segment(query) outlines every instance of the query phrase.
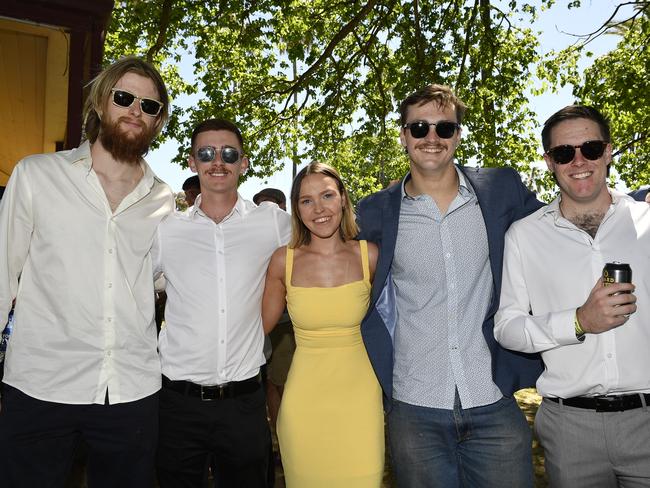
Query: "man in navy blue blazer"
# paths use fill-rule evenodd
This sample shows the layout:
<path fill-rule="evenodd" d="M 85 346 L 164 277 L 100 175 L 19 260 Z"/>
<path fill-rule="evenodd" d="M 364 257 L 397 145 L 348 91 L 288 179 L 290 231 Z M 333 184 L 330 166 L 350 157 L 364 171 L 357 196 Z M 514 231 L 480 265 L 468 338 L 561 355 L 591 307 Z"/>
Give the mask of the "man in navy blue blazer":
<path fill-rule="evenodd" d="M 400 105 L 401 125 L 400 140 L 409 158 L 410 171 L 400 183 L 361 200 L 358 210 L 361 237 L 380 244 L 380 255 L 374 280 L 371 306 L 362 324 L 362 335 L 371 361 L 383 389 L 395 479 L 400 488 L 461 487 L 533 487 L 531 430 L 511 394 L 518 389 L 533 386 L 543 367 L 538 356 L 511 352 L 498 345 L 493 337 L 493 318 L 497 309 L 501 279 L 504 235 L 511 223 L 543 206 L 511 168 L 468 169 L 454 164 L 454 153 L 460 141 L 462 118 L 467 107 L 446 86 L 430 85 L 411 94 Z"/>

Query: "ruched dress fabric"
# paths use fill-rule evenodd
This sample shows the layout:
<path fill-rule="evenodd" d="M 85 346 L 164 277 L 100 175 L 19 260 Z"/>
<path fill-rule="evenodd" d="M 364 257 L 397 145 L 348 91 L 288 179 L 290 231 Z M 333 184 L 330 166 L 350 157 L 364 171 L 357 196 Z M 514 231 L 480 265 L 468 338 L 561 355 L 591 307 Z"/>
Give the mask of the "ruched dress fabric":
<path fill-rule="evenodd" d="M 293 324 L 297 346 L 284 391 L 277 424 L 277 430 L 287 488 L 377 488 L 381 486 L 384 461 L 384 425 L 381 390 L 367 355 L 360 332 L 360 325 L 369 304 L 371 286 L 369 276 L 367 241 L 360 241 L 364 279 L 335 287 L 292 287 L 293 250 L 288 248 L 286 259 L 286 282 L 288 310 Z"/>

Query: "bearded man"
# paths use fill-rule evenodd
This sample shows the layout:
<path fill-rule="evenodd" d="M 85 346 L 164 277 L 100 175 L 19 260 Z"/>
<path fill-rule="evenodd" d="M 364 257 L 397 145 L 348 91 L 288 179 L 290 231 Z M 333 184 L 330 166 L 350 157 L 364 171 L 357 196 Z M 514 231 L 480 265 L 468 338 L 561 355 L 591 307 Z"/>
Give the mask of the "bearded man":
<path fill-rule="evenodd" d="M 10 178 L 0 209 L 0 321 L 4 323 L 15 297 L 15 329 L 7 352 L 0 419 L 0 471 L 3 483 L 10 487 L 64 486 L 76 445 L 84 439 L 89 451 L 87 475 L 88 487 L 151 487 L 158 428 L 158 391 L 161 386 L 160 364 L 157 353 L 152 272 L 150 250 L 157 225 L 173 208 L 173 196 L 169 187 L 154 175 L 143 156 L 168 119 L 168 95 L 159 71 L 140 59 L 127 57 L 108 67 L 92 81 L 84 110 L 86 140 L 77 149 L 27 157 L 18 163 Z"/>

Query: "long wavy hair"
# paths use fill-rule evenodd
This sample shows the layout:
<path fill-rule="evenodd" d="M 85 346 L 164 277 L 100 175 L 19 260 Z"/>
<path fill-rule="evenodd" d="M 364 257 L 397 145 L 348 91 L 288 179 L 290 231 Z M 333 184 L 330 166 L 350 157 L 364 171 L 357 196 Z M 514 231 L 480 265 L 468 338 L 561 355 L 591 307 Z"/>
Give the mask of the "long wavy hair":
<path fill-rule="evenodd" d="M 90 91 L 84 104 L 83 115 L 85 138 L 93 144 L 96 140 L 99 134 L 101 122 L 100 114 L 103 113 L 111 95 L 111 91 L 122 77 L 127 73 L 132 72 L 151 79 L 154 83 L 159 95 L 159 101 L 163 104 L 162 111 L 158 114 L 155 128 L 154 137 L 160 133 L 167 122 L 169 117 L 169 96 L 163 80 L 159 72 L 149 63 L 135 56 L 127 56 L 110 65 L 100 73 L 86 86 Z"/>

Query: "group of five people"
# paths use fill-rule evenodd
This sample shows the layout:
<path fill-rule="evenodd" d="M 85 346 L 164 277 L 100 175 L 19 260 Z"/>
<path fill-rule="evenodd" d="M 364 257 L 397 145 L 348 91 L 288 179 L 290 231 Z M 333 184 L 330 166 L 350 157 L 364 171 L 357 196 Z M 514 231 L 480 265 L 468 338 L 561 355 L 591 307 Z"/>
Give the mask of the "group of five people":
<path fill-rule="evenodd" d="M 294 328 L 297 347 L 284 392 L 277 428 L 287 487 L 380 487 L 384 468 L 384 411 L 395 480 L 398 487 L 533 487 L 530 429 L 512 394 L 535 383 L 544 397 L 535 427 L 546 450 L 546 469 L 552 486 L 650 486 L 650 370 L 645 353 L 650 345 L 647 305 L 650 291 L 650 206 L 606 187 L 612 149 L 607 121 L 592 107 L 568 106 L 549 118 L 543 130 L 544 157 L 560 188 L 558 199 L 545 207 L 523 183 L 516 171 L 508 168 L 469 168 L 453 164 L 466 107 L 447 86 L 429 85 L 408 96 L 400 106 L 400 139 L 411 169 L 401 182 L 362 200 L 355 211 L 340 175 L 329 165 L 313 161 L 300 171 L 291 189 L 291 216 L 275 205 L 250 203 L 238 194 L 238 182 L 249 166 L 240 129 L 229 120 L 207 119 L 194 127 L 188 164 L 199 178 L 201 193 L 187 213 L 174 212 L 172 191 L 154 176 L 142 157 L 167 120 L 169 102 L 162 78 L 152 66 L 132 56 L 112 64 L 94 80 L 84 112 L 87 141 L 75 150 L 27 157 L 15 167 L 0 209 L 0 318 L 6 317 L 16 297 L 15 324 L 7 356 L 0 416 L 0 475 L 8 487 L 63 486 L 75 447 L 81 438 L 89 447 L 87 474 L 89 487 L 151 486 L 155 462 L 160 487 L 205 487 L 210 467 L 217 487 L 267 487 L 270 438 L 262 377 L 264 333 L 272 330 L 287 306 Z M 604 286 L 600 274 L 605 262 L 628 262 L 634 271 L 634 283 Z M 167 300 L 164 325 L 156 342 L 153 278 L 163 277 Z"/>

